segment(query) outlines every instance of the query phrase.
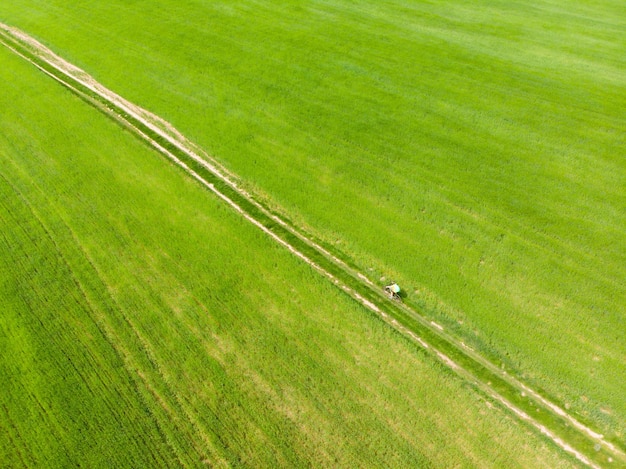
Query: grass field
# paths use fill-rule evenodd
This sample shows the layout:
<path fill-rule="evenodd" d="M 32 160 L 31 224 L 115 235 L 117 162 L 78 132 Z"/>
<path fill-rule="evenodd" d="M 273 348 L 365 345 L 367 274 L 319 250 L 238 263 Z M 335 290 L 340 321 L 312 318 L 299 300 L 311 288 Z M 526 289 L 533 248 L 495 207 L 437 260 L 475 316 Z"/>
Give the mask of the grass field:
<path fill-rule="evenodd" d="M 250 225 L 140 141 L 2 47 L 0 51 L 0 109 L 0 286 L 0 371 L 0 464 L 4 467 L 111 467 L 152 467 L 213 465 L 275 466 L 500 467 L 569 467 L 575 463 L 506 413 L 493 406 L 406 340 Z"/>
<path fill-rule="evenodd" d="M 468 342 L 620 443 L 626 445 L 626 343 L 623 326 L 626 313 L 626 162 L 624 158 L 626 91 L 626 16 L 620 2 L 494 2 L 429 4 L 400 1 L 372 2 L 189 2 L 154 2 L 92 2 L 83 6 L 62 1 L 9 3 L 0 6 L 0 19 L 29 31 L 119 93 L 165 117 L 234 171 L 253 189 L 324 240 L 335 245 L 373 275 L 392 277 L 409 290 L 409 300 Z"/>

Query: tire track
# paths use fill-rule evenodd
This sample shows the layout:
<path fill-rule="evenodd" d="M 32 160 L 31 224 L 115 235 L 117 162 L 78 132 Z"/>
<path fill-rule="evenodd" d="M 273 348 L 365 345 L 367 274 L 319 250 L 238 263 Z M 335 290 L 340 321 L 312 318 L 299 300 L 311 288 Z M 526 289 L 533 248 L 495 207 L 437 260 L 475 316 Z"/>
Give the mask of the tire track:
<path fill-rule="evenodd" d="M 291 225 L 256 201 L 252 195 L 239 187 L 234 176 L 167 122 L 150 112 L 124 99 L 102 85 L 85 72 L 66 61 L 20 30 L 0 23 L 0 42 L 70 90 L 120 123 L 182 169 L 221 199 L 244 218 L 325 277 L 392 327 L 415 343 L 446 367 L 514 415 L 547 437 L 563 450 L 590 467 L 599 468 L 598 464 L 617 460 L 626 465 L 626 455 L 624 451 L 547 399 L 510 375 L 449 334 L 438 324 L 428 320 L 412 308 L 404 304 L 390 303 L 370 279 L 318 244 L 305 232 Z M 541 420 L 532 416 L 531 411 L 543 409 L 550 418 Z"/>

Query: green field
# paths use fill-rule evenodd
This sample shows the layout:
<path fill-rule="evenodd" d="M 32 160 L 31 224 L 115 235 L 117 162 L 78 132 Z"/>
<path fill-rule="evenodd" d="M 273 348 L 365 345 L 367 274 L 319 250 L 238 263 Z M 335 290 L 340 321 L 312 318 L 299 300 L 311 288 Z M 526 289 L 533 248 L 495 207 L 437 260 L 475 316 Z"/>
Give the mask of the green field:
<path fill-rule="evenodd" d="M 39 2 L 24 0 L 0 5 L 0 21 L 22 28 L 126 98 L 163 116 L 242 179 L 240 183 L 350 260 L 373 279 L 394 278 L 405 288 L 412 306 L 624 448 L 626 444 L 626 158 L 626 12 L 620 2 L 417 2 L 402 1 L 216 2 Z M 525 437 L 537 449 L 544 444 L 502 414 L 493 415 L 475 395 L 374 318 L 244 223 L 174 168 L 97 113 L 4 53 L 1 133 L 3 223 L 17 228 L 5 230 L 1 262 L 6 305 L 5 334 L 15 351 L 30 334 L 35 342 L 53 336 L 51 360 L 5 396 L 5 431 L 39 400 L 34 382 L 63 369 L 69 377 L 42 398 L 61 417 L 38 434 L 35 426 L 46 407 L 10 434 L 36 437 L 35 459 L 65 453 L 70 462 L 88 446 L 104 461 L 109 457 L 192 464 L 204 458 L 257 465 L 334 464 L 451 465 L 556 465 L 546 451 L 514 451 Z M 67 366 L 89 370 L 81 404 L 65 412 L 58 408 L 78 379 Z M 76 437 L 94 422 L 76 417 L 96 410 L 110 451 Z M 58 318 L 57 332 L 27 321 L 29 309 Z M 58 447 L 45 443 L 66 421 L 79 422 Z M 7 359 L 9 383 L 41 351 L 25 353 L 20 366 Z M 143 435 L 151 453 L 129 445 L 126 430 Z M 78 341 L 76 364 L 64 355 L 65 345 Z M 67 123 L 49 123 L 51 116 L 71 108 Z M 467 414 L 465 429 L 453 422 L 460 409 Z M 31 273 L 16 284 L 15 265 Z M 106 363 L 109 386 L 94 365 Z M 215 413 L 223 398 L 230 402 L 223 415 Z M 483 446 L 496 435 L 497 451 Z M 94 333 L 77 332 L 87 320 Z M 353 436 L 365 433 L 378 435 L 374 441 Z M 110 405 L 119 398 L 129 412 Z M 202 390 L 206 381 L 226 384 Z M 381 369 L 391 376 L 377 383 Z"/>
<path fill-rule="evenodd" d="M 0 464 L 4 467 L 150 467 L 211 465 L 280 466 L 503 467 L 569 467 L 575 463 L 542 438 L 488 402 L 398 334 L 237 215 L 159 155 L 148 150 L 139 140 L 4 48 L 0 50 L 1 109 L 0 164 L 0 286 L 0 347 Z"/>
<path fill-rule="evenodd" d="M 0 19 L 29 32 L 124 96 L 166 118 L 241 177 L 245 183 L 300 224 L 337 247 L 375 277 L 393 277 L 409 290 L 409 301 L 510 370 L 624 445 L 626 428 L 625 358 L 626 252 L 626 162 L 624 158 L 626 91 L 626 16 L 620 2 L 479 2 L 471 6 L 451 1 L 439 4 L 396 1 L 229 2 L 175 2 L 164 0 L 153 2 L 9 2 L 0 6 Z"/>

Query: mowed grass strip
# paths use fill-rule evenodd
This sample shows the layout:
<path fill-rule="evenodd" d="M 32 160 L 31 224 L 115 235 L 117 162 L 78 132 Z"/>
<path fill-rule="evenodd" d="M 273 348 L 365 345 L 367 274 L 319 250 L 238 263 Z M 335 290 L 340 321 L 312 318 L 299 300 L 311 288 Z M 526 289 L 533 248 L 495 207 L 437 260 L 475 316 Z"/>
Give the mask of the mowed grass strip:
<path fill-rule="evenodd" d="M 488 403 L 364 309 L 251 226 L 177 168 L 31 66 L 3 49 L 0 53 L 0 77 L 3 83 L 0 149 L 0 216 L 1 342 L 2 390 L 0 394 L 1 462 L 4 467 L 130 465 L 134 467 L 219 465 L 274 466 L 365 466 L 568 467 L 575 463 L 551 444 Z"/>
<path fill-rule="evenodd" d="M 32 33 L 124 96 L 162 115 L 215 155 L 260 194 L 287 211 L 291 217 L 343 251 L 374 276 L 392 277 L 408 289 L 409 300 L 474 346 L 624 446 L 626 397 L 623 391 L 626 342 L 622 333 L 626 300 L 626 246 L 624 137 L 626 21 L 619 2 L 498 2 L 419 4 L 404 1 L 366 2 L 327 1 L 264 3 L 249 1 L 182 4 L 163 0 L 159 2 L 109 2 L 69 8 L 67 3 L 2 5 L 0 17 Z"/>

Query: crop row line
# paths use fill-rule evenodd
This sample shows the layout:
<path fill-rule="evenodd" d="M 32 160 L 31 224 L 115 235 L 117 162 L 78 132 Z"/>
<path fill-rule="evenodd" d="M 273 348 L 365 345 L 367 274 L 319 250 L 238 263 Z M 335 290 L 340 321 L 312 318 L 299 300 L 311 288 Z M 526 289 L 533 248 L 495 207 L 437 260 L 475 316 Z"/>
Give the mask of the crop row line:
<path fill-rule="evenodd" d="M 568 453 L 590 467 L 599 468 L 599 462 L 611 462 L 615 458 L 626 462 L 626 454 L 619 448 L 529 387 L 508 374 L 445 331 L 443 327 L 431 321 L 409 306 L 390 302 L 373 282 L 348 263 L 321 246 L 303 231 L 295 228 L 265 207 L 237 185 L 220 165 L 213 161 L 207 161 L 208 155 L 201 157 L 188 140 L 169 124 L 153 114 L 127 101 L 103 86 L 83 71 L 65 61 L 23 32 L 0 23 L 0 42 L 89 103 L 93 105 L 126 128 L 183 169 L 201 184 L 214 193 L 251 223 L 316 270 L 399 332 L 412 340 L 441 363 L 512 414 L 532 426 Z"/>

